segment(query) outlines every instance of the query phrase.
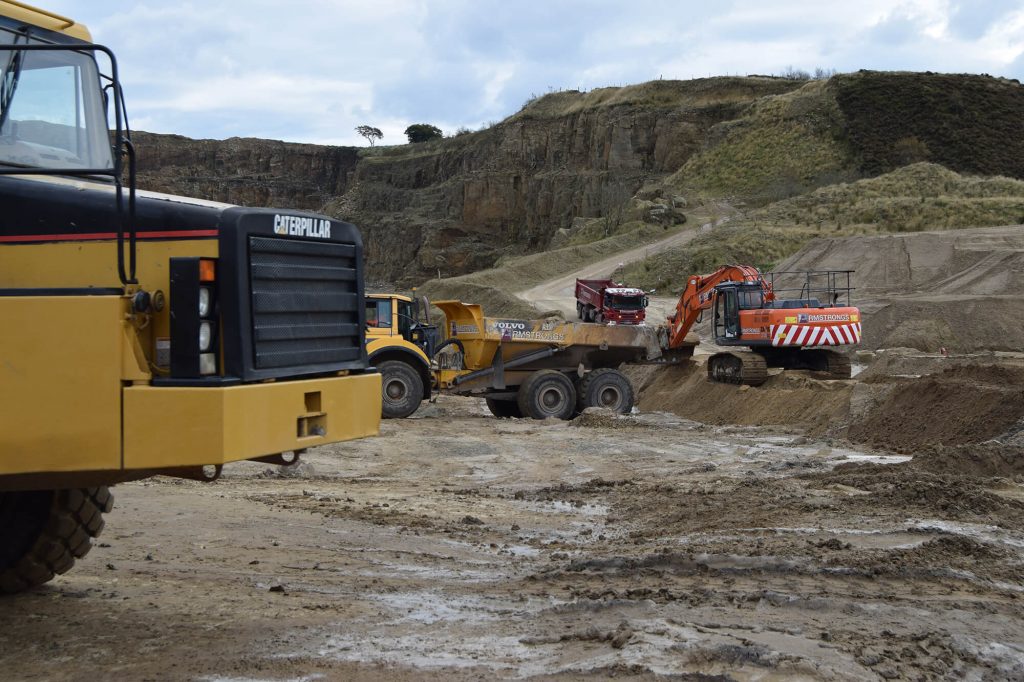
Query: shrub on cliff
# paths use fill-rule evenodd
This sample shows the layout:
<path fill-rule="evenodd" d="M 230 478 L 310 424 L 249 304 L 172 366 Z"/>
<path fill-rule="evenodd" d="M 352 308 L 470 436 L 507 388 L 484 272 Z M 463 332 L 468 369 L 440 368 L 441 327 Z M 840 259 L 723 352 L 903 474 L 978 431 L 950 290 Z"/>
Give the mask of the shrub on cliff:
<path fill-rule="evenodd" d="M 435 139 L 439 139 L 443 137 L 443 132 L 435 126 L 423 123 L 410 125 L 404 132 L 407 136 L 410 143 L 420 143 Z"/>

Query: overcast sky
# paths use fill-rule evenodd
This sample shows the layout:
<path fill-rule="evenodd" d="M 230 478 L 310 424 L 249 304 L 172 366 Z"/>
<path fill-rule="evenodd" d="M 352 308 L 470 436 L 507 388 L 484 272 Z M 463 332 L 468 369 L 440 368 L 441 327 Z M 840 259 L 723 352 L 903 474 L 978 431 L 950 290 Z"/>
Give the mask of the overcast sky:
<path fill-rule="evenodd" d="M 586 89 L 658 79 L 685 79 L 726 74 L 779 73 L 788 68 L 849 70 L 866 69 L 988 73 L 1024 80 L 1024 0 L 827 0 L 811 1 L 731 0 L 337 0 L 161 2 L 144 0 L 33 0 L 37 4 L 87 24 L 96 42 L 110 46 L 118 56 L 133 129 L 205 138 L 248 136 L 327 144 L 366 144 L 352 129 L 366 123 L 384 131 L 383 145 L 403 143 L 405 126 L 419 122 L 433 123 L 449 134 L 462 126 L 474 129 L 512 114 L 532 95 L 556 89 Z"/>

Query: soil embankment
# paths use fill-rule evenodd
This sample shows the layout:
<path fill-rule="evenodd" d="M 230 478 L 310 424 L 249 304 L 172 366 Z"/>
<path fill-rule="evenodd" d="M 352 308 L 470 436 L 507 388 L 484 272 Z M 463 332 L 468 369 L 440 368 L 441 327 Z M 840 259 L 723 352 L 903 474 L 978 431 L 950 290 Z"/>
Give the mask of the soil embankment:
<path fill-rule="evenodd" d="M 865 312 L 863 346 L 869 348 L 911 347 L 932 353 L 944 348 L 951 352 L 1012 351 L 1024 350 L 1024 232 L 1024 226 L 1013 226 L 815 240 L 778 266 L 777 270 L 853 270 L 854 302 Z"/>
<path fill-rule="evenodd" d="M 812 372 L 788 371 L 776 374 L 760 387 L 743 387 L 709 382 L 701 358 L 680 366 L 663 368 L 635 368 L 629 371 L 638 389 L 640 409 L 669 411 L 689 419 L 719 425 L 777 426 L 800 431 L 810 436 L 841 440 L 885 451 L 940 458 L 946 463 L 934 465 L 942 469 L 988 472 L 992 475 L 1016 475 L 1024 464 L 1024 437 L 1024 359 L 1018 356 L 943 357 L 925 355 L 908 349 L 883 353 L 875 366 L 850 381 L 824 380 Z M 985 450 L 983 456 L 968 447 L 991 442 L 1010 449 Z M 903 375 L 898 370 L 909 367 L 917 372 Z M 954 457 L 965 458 L 967 463 L 952 462 Z"/>

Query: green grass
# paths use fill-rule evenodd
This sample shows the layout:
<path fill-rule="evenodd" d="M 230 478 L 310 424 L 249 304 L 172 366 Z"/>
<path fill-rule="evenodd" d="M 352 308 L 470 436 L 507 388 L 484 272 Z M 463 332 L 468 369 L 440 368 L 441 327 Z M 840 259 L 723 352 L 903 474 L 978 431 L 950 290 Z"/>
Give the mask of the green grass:
<path fill-rule="evenodd" d="M 664 252 L 627 266 L 615 274 L 616 278 L 633 286 L 657 290 L 659 294 L 679 293 L 689 275 L 712 272 L 723 264 L 740 264 L 753 265 L 764 270 L 798 250 L 810 240 L 819 235 L 819 231 L 811 228 L 788 227 L 754 227 L 748 224 L 725 224 L 695 239 L 684 247 Z"/>

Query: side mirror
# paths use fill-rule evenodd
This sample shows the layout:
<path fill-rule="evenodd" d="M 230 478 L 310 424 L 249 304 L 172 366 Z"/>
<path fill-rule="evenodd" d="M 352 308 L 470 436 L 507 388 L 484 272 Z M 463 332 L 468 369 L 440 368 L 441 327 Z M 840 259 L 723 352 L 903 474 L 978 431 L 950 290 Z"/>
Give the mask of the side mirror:
<path fill-rule="evenodd" d="M 429 300 L 425 296 L 418 299 L 422 308 L 423 318 L 428 326 L 432 324 L 430 317 L 430 305 Z"/>
<path fill-rule="evenodd" d="M 646 295 L 645 297 L 644 295 L 642 303 L 644 308 L 648 307 L 649 305 L 649 299 Z"/>

